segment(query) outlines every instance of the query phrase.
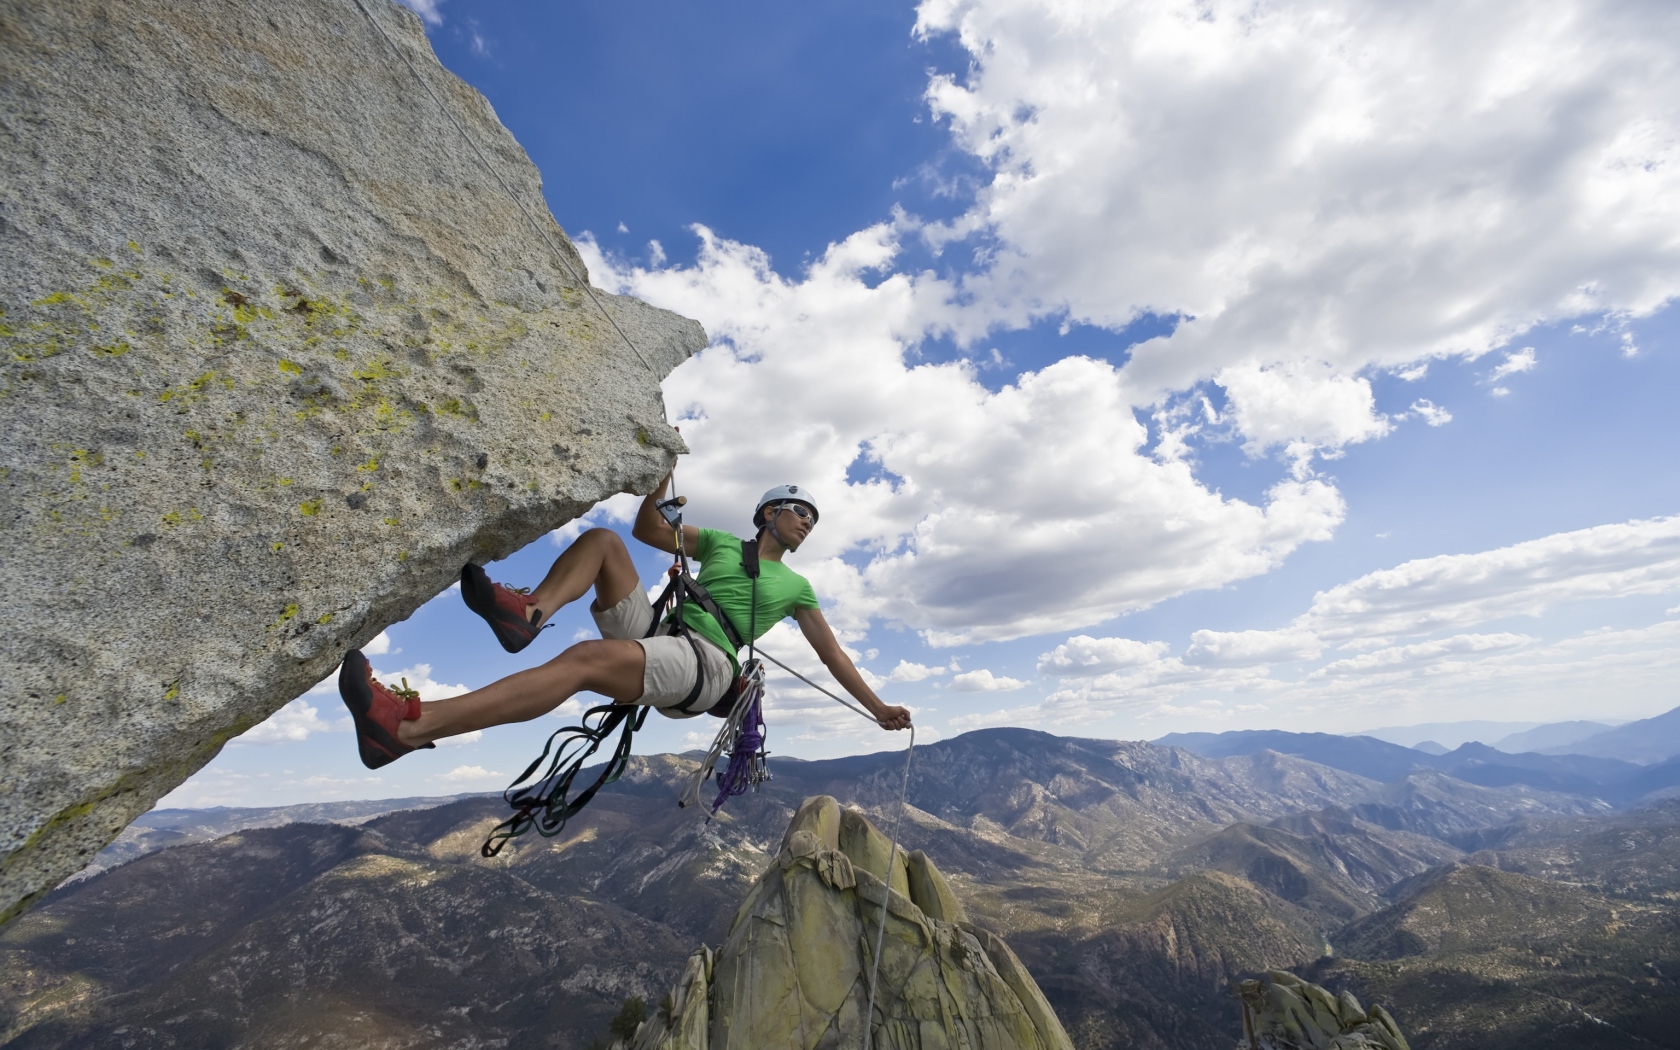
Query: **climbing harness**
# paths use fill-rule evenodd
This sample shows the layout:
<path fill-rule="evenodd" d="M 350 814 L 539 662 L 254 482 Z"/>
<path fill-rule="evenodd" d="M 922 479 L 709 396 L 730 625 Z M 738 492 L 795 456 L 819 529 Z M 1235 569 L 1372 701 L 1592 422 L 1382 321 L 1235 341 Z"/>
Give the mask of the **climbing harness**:
<path fill-rule="evenodd" d="M 770 780 L 762 719 L 763 671 L 756 652 L 756 623 L 758 582 L 761 574 L 760 553 L 757 536 L 741 543 L 742 570 L 751 581 L 749 604 L 748 658 L 722 698 L 707 712 L 726 719 L 699 766 L 678 798 L 679 808 L 697 807 L 700 801 L 699 792 L 705 780 L 712 776 L 720 759 L 727 753 L 729 761 L 724 772 L 717 775 L 719 791 L 712 803 L 708 821 L 727 800 Z M 732 622 L 696 581 L 685 585 L 700 605 L 720 626 L 738 653 L 743 643 Z M 684 505 L 681 497 L 674 496 L 660 505 L 666 518 L 673 526 L 677 563 L 672 569 L 673 581 L 686 577 L 685 547 L 682 540 L 680 515 L 662 509 L 668 504 Z M 676 619 L 678 631 L 682 630 L 679 607 Z M 672 487 L 675 491 L 675 473 L 673 469 Z"/>
<path fill-rule="evenodd" d="M 414 79 L 418 82 L 476 155 L 481 165 L 491 174 L 552 252 L 563 270 L 574 283 L 580 286 L 641 363 L 657 378 L 657 374 L 647 359 L 596 295 L 590 283 L 579 276 L 542 226 L 513 191 L 497 169 L 491 165 L 478 145 L 439 97 L 430 84 L 424 79 L 407 54 L 400 49 L 361 0 L 353 1 L 395 54 L 404 62 Z"/>

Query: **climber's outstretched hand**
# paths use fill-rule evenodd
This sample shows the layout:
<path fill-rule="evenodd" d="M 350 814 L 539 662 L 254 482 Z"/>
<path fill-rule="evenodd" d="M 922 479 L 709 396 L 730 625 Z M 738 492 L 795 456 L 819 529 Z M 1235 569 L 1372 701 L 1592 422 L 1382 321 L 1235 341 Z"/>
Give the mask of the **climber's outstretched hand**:
<path fill-rule="evenodd" d="M 902 730 L 910 727 L 912 723 L 911 713 L 907 708 L 900 706 L 884 706 L 881 710 L 875 713 L 875 717 L 883 729 L 890 730 Z"/>

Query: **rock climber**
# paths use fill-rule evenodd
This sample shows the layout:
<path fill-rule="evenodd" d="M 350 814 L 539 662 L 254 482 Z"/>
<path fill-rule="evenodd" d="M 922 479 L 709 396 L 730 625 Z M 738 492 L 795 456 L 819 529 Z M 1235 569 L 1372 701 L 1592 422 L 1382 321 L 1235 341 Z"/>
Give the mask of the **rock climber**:
<path fill-rule="evenodd" d="M 682 610 L 689 638 L 675 633 L 670 618 L 648 637 L 654 611 L 628 551 L 616 532 L 598 528 L 583 533 L 558 557 L 542 582 L 530 591 L 492 582 L 481 567 L 469 563 L 462 571 L 462 595 L 470 609 L 485 619 L 506 651 L 519 652 L 533 640 L 557 610 L 595 588 L 590 611 L 603 637 L 575 644 L 550 661 L 453 698 L 423 703 L 412 690 L 391 688 L 375 679 L 366 657 L 357 649 L 346 654 L 339 677 L 340 693 L 354 720 L 362 762 L 375 769 L 438 739 L 542 716 L 581 690 L 603 694 L 619 704 L 642 704 L 679 719 L 703 713 L 723 697 L 740 668 L 736 652 L 714 617 L 693 603 Z M 698 579 L 744 643 L 750 623 L 759 635 L 790 614 L 831 675 L 888 731 L 909 728 L 912 716 L 905 707 L 885 705 L 868 686 L 825 621 L 810 583 L 782 562 L 807 539 L 819 516 L 815 500 L 797 485 L 783 485 L 765 492 L 753 513 L 760 562 L 756 616 L 752 615 L 752 583 L 743 567 L 743 542 L 728 532 L 681 525 L 683 552 L 703 564 Z M 669 476 L 643 501 L 631 532 L 636 539 L 669 554 L 676 554 L 677 531 L 663 519 L 658 507 L 670 482 Z"/>

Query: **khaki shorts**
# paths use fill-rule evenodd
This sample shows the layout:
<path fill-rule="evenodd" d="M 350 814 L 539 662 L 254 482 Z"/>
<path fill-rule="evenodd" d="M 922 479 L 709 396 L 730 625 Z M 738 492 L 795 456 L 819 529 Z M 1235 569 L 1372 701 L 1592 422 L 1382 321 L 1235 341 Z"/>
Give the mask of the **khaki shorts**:
<path fill-rule="evenodd" d="M 685 718 L 703 714 L 723 696 L 734 676 L 733 666 L 724 651 L 702 636 L 695 635 L 700 658 L 697 668 L 695 647 L 682 637 L 673 635 L 669 626 L 662 624 L 654 637 L 643 637 L 653 619 L 653 609 L 647 594 L 638 586 L 614 607 L 598 612 L 591 605 L 591 613 L 604 639 L 636 640 L 644 649 L 646 659 L 642 695 L 636 703 L 653 707 L 668 717 Z M 687 713 L 673 709 L 686 699 L 693 688 L 697 672 L 703 675 L 701 694 Z"/>

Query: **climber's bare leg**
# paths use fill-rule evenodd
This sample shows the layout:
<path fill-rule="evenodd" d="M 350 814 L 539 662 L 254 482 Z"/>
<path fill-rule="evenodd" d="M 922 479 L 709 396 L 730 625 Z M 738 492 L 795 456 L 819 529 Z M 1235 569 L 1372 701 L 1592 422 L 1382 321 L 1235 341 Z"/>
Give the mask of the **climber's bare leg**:
<path fill-rule="evenodd" d="M 616 703 L 629 704 L 641 699 L 646 655 L 640 643 L 627 640 L 593 640 L 578 643 L 543 665 L 513 674 L 473 692 L 440 701 L 422 703 L 420 718 L 399 723 L 398 740 L 410 747 L 498 725 L 531 720 L 549 712 L 576 693 L 587 690 L 612 698 Z"/>
<path fill-rule="evenodd" d="M 577 599 L 594 586 L 596 595 L 593 607 L 597 612 L 610 609 L 641 584 L 635 566 L 621 538 L 609 529 L 593 529 L 584 533 L 561 553 L 540 585 L 531 592 L 526 609 L 527 620 L 531 618 L 533 609 L 540 610 L 539 626 L 561 607 Z"/>

